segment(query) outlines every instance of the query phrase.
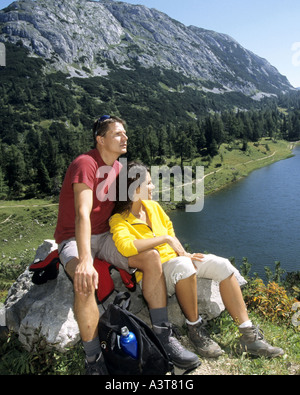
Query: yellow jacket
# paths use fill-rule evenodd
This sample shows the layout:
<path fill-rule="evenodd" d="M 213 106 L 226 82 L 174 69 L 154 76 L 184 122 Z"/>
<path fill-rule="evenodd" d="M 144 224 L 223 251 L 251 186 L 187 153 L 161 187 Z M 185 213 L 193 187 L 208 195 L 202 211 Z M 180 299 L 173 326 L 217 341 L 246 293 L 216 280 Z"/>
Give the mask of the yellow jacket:
<path fill-rule="evenodd" d="M 175 236 L 173 225 L 170 219 L 159 204 L 154 201 L 146 200 L 142 202 L 146 210 L 152 226 L 151 228 L 146 222 L 144 222 L 138 219 L 132 214 L 115 214 L 110 219 L 110 230 L 113 235 L 113 239 L 118 250 L 124 257 L 129 257 L 139 254 L 133 242 L 138 239 L 146 239 L 166 235 L 173 237 Z M 156 247 L 156 249 L 159 253 L 161 258 L 161 262 L 164 263 L 177 256 L 174 250 L 167 243 Z M 141 281 L 141 273 L 137 271 L 137 281 Z"/>

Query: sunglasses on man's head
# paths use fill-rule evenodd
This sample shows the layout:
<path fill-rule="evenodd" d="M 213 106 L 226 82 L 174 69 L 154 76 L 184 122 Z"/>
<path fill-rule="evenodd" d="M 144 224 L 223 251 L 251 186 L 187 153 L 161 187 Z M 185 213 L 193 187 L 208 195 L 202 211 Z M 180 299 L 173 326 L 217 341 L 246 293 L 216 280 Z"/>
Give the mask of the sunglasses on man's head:
<path fill-rule="evenodd" d="M 112 118 L 108 115 L 105 115 L 101 116 L 98 120 L 99 123 L 104 122 L 106 120 Z"/>
<path fill-rule="evenodd" d="M 108 115 L 104 115 L 100 117 L 97 121 L 96 129 L 95 134 L 96 137 L 98 134 L 98 130 L 99 124 L 111 118 L 112 117 Z"/>

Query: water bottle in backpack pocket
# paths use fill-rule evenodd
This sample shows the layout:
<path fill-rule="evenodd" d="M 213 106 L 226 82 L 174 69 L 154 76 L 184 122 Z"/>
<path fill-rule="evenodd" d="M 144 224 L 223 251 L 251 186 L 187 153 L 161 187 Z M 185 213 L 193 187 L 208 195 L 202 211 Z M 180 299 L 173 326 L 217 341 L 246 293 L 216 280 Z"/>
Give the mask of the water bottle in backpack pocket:
<path fill-rule="evenodd" d="M 135 359 L 138 359 L 138 345 L 136 337 L 134 333 L 129 331 L 129 330 L 126 326 L 122 328 L 121 329 L 121 333 L 120 344 L 123 351 L 130 356 Z"/>
<path fill-rule="evenodd" d="M 103 355 L 108 371 L 110 375 L 164 375 L 168 373 L 174 374 L 174 367 L 162 344 L 149 326 L 139 318 L 129 311 L 130 296 L 127 292 L 118 294 L 113 302 L 108 305 L 107 309 L 101 317 L 99 321 L 98 332 Z M 127 337 L 127 330 L 133 334 Z M 126 336 L 122 336 L 122 332 L 126 334 Z"/>

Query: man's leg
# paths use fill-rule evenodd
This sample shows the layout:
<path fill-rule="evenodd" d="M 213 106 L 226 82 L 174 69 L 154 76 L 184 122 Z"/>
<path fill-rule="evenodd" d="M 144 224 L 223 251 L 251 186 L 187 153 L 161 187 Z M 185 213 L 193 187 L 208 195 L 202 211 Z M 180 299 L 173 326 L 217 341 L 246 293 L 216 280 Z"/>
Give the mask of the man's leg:
<path fill-rule="evenodd" d="M 197 294 L 197 279 L 195 274 L 185 279 L 181 280 L 176 284 L 175 289 L 176 295 L 180 306 L 187 320 L 191 322 L 196 322 L 199 317 L 198 311 Z"/>
<path fill-rule="evenodd" d="M 143 295 L 148 305 L 151 320 L 154 331 L 164 345 L 166 350 L 169 354 L 175 365 L 187 370 L 199 366 L 199 359 L 195 354 L 184 349 L 172 334 L 171 326 L 168 321 L 167 300 L 167 296 L 165 280 L 163 273 L 160 256 L 157 250 L 152 249 L 131 257 L 127 259 L 120 254 L 115 245 L 111 234 L 104 235 L 101 244 L 101 249 L 96 255 L 101 259 L 103 259 L 119 268 L 133 273 L 135 268 L 143 272 L 142 289 Z"/>
<path fill-rule="evenodd" d="M 143 286 L 142 288 L 144 297 L 147 302 L 149 309 L 165 308 L 167 304 L 166 286 L 159 254 L 156 250 L 150 250 L 135 256 L 128 258 L 129 267 L 138 269 L 143 272 Z"/>
<path fill-rule="evenodd" d="M 82 342 L 86 357 L 86 371 L 88 375 L 108 374 L 102 354 L 98 333 L 99 312 L 94 291 L 87 295 L 77 293 L 74 288 L 74 313 L 79 329 Z M 74 279 L 75 272 L 79 261 L 78 258 L 74 258 L 66 264 L 65 271 L 73 281 Z"/>
<path fill-rule="evenodd" d="M 89 342 L 93 340 L 97 335 L 98 324 L 99 320 L 99 312 L 94 292 L 90 294 L 86 295 L 80 294 L 74 290 L 74 312 L 79 328 L 81 336 L 82 342 Z M 67 265 L 65 269 L 67 273 L 73 281 L 78 262 L 78 258 L 73 258 Z"/>

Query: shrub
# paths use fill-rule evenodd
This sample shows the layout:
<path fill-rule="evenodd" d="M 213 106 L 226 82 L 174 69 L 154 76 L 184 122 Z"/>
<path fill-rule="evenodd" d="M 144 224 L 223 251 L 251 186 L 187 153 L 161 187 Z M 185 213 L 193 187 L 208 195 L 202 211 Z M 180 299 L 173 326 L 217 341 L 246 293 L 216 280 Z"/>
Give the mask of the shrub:
<path fill-rule="evenodd" d="M 284 288 L 275 282 L 269 282 L 266 286 L 261 279 L 254 279 L 247 288 L 244 293 L 245 302 L 249 310 L 254 310 L 263 317 L 273 322 L 279 323 L 284 322 L 289 325 L 292 324 L 292 317 L 294 313 L 292 309 L 293 305 L 298 301 L 294 298 L 289 296 Z"/>

